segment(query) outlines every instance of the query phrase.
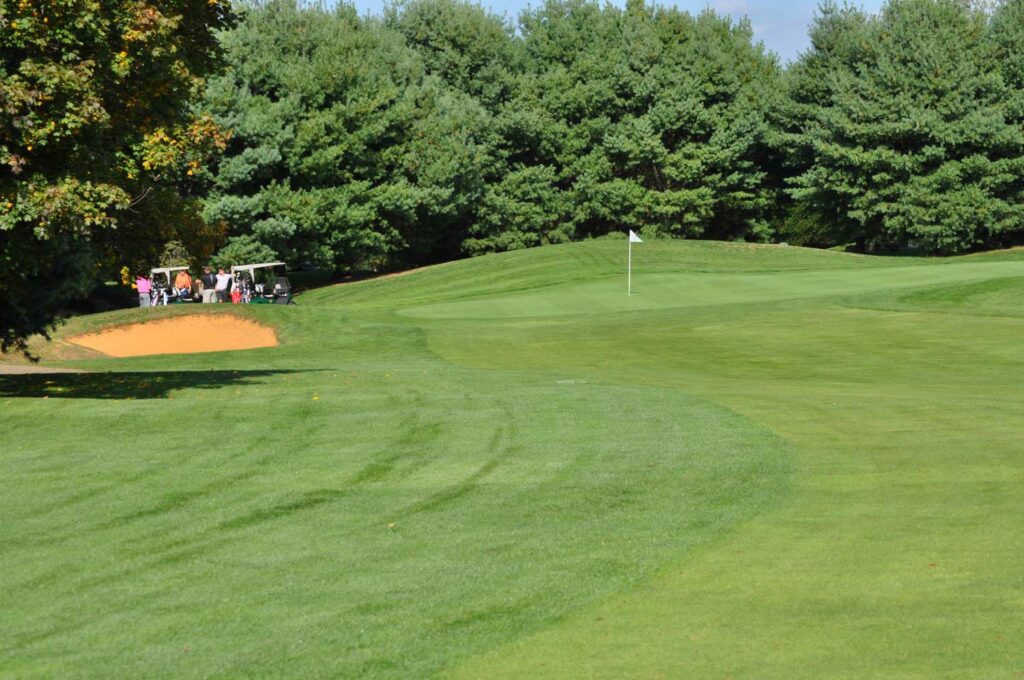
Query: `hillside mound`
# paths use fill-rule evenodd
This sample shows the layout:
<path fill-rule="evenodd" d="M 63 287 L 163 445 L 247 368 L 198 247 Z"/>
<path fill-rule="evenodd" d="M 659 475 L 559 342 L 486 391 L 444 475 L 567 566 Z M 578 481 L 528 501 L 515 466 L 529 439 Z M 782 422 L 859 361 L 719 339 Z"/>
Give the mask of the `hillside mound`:
<path fill-rule="evenodd" d="M 96 333 L 74 336 L 68 341 L 112 357 L 125 357 L 164 354 L 178 354 L 241 350 L 275 346 L 279 343 L 273 329 L 255 322 L 227 314 L 200 314 L 176 317 L 116 327 Z"/>

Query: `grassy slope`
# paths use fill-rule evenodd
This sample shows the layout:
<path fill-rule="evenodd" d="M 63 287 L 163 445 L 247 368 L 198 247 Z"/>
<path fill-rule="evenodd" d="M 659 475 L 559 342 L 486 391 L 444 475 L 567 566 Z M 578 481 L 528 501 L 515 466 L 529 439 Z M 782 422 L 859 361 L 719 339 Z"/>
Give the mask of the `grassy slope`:
<path fill-rule="evenodd" d="M 15 674 L 281 675 L 421 676 L 442 670 L 469 677 L 593 675 L 821 677 L 1007 677 L 1024 669 L 1024 580 L 1019 575 L 1022 470 L 1017 427 L 1021 405 L 1024 261 L 1016 254 L 942 262 L 857 257 L 812 251 L 706 243 L 649 243 L 637 247 L 637 297 L 622 305 L 621 242 L 596 242 L 507 254 L 306 294 L 300 307 L 245 310 L 281 325 L 284 347 L 243 353 L 78 362 L 112 374 L 0 379 L 0 541 L 0 671 Z M 73 321 L 64 333 L 142 316 L 141 310 Z"/>

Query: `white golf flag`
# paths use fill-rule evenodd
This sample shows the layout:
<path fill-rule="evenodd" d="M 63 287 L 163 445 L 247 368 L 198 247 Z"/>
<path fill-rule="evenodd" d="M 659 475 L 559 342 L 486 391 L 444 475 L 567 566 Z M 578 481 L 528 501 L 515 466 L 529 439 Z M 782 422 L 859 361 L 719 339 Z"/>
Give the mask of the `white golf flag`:
<path fill-rule="evenodd" d="M 627 295 L 631 297 L 631 272 L 632 266 L 631 249 L 633 243 L 641 243 L 643 242 L 641 238 L 631 230 L 629 230 L 628 247 L 627 281 Z"/>

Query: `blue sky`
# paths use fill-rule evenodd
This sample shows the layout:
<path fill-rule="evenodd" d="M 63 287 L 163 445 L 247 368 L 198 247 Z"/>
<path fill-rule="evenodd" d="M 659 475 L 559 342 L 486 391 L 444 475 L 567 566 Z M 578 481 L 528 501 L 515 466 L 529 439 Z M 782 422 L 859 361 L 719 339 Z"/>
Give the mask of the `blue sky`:
<path fill-rule="evenodd" d="M 818 0 L 699 0 L 679 0 L 671 4 L 695 13 L 709 6 L 720 13 L 733 15 L 738 18 L 747 15 L 751 20 L 756 38 L 763 41 L 768 49 L 778 54 L 784 62 L 794 59 L 809 46 L 807 28 L 819 4 Z M 873 13 L 880 9 L 884 0 L 864 0 L 854 3 Z M 513 2 L 516 0 L 495 0 L 499 2 Z"/>
<path fill-rule="evenodd" d="M 720 13 L 732 15 L 736 17 L 749 16 L 757 38 L 763 41 L 768 49 L 778 54 L 784 62 L 793 59 L 808 46 L 807 27 L 818 4 L 818 0 L 698 0 L 660 0 L 658 4 L 673 5 L 695 13 L 709 6 Z M 513 18 L 530 4 L 537 5 L 539 0 L 479 0 L 481 4 L 500 14 L 506 14 Z M 361 13 L 380 13 L 384 0 L 355 0 L 355 5 Z M 871 12 L 877 11 L 883 0 L 863 0 L 858 3 Z M 616 0 L 614 4 L 623 5 L 625 0 Z"/>

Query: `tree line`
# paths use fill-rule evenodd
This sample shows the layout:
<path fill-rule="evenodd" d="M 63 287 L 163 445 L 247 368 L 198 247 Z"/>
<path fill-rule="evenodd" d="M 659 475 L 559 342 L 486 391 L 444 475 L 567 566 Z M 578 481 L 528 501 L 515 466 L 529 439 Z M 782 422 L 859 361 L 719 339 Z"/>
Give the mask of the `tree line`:
<path fill-rule="evenodd" d="M 225 155 L 211 170 L 204 217 L 226 225 L 231 250 L 336 268 L 406 266 L 469 255 L 595 237 L 630 229 L 655 237 L 770 240 L 825 247 L 846 245 L 863 251 L 947 254 L 1018 243 L 1024 235 L 1024 2 L 1016 0 L 985 7 L 961 0 L 890 0 L 877 15 L 832 3 L 822 4 L 810 28 L 811 47 L 786 69 L 754 39 L 750 24 L 707 11 L 697 14 L 631 0 L 622 8 L 589 0 L 549 0 L 521 14 L 514 23 L 461 0 L 413 0 L 389 6 L 381 17 L 359 16 L 350 5 L 331 9 L 280 0 L 253 7 L 223 41 L 228 69 L 211 79 L 205 106 L 233 134 Z"/>
<path fill-rule="evenodd" d="M 786 67 L 754 38 L 749 21 L 628 0 L 623 9 L 591 0 L 548 0 L 510 20 L 464 0 L 409 0 L 389 5 L 381 16 L 360 16 L 352 6 L 274 0 L 231 7 L 223 0 L 112 0 L 102 3 L 0 1 L 0 322 L 4 348 L 47 326 L 63 303 L 100 275 L 153 262 L 169 240 L 185 245 L 194 258 L 224 263 L 282 258 L 293 266 L 378 271 L 491 252 L 637 231 L 649 237 L 774 241 L 875 252 L 951 254 L 1024 242 L 1024 1 L 889 0 L 877 15 L 829 1 L 821 5 L 809 29 L 811 46 Z"/>

